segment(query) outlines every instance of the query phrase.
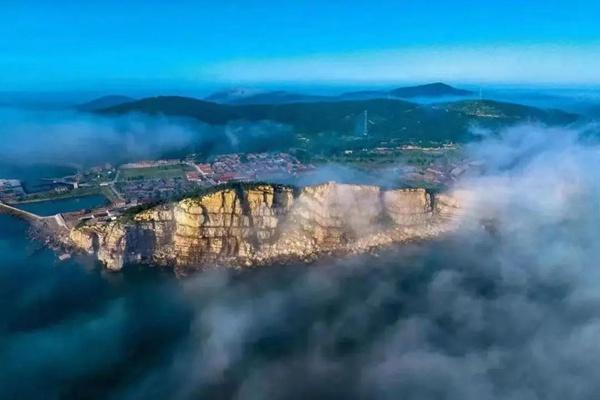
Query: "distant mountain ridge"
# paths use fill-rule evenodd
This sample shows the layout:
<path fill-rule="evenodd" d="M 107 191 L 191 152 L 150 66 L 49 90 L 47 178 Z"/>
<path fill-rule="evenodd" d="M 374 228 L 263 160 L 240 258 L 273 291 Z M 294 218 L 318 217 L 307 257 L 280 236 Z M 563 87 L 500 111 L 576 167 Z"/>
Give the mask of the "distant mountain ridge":
<path fill-rule="evenodd" d="M 204 99 L 208 101 L 224 104 L 279 104 L 304 102 L 355 100 L 382 99 L 398 98 L 400 99 L 425 98 L 460 97 L 472 96 L 476 93 L 468 90 L 456 88 L 441 82 L 437 82 L 429 84 L 396 88 L 388 91 L 378 90 L 372 90 L 349 92 L 330 96 L 305 94 L 279 90 L 274 91 L 239 88 L 215 92 Z"/>
<path fill-rule="evenodd" d="M 108 96 L 103 96 L 85 103 L 79 104 L 76 108 L 82 111 L 94 111 L 103 109 L 135 101 L 136 99 L 128 96 L 118 95 L 106 95 Z"/>
<path fill-rule="evenodd" d="M 314 95 L 308 95 L 280 90 L 270 91 L 247 89 L 238 88 L 224 91 L 216 92 L 205 98 L 205 100 L 222 104 L 234 104 L 238 105 L 245 104 L 279 104 L 301 102 L 324 101 L 331 99 L 331 97 Z"/>
<path fill-rule="evenodd" d="M 471 131 L 473 125 L 494 129 L 522 122 L 536 121 L 550 125 L 560 125 L 575 122 L 579 116 L 556 110 L 545 110 L 517 104 L 485 100 L 466 100 L 425 105 L 394 99 L 378 99 L 354 101 L 330 101 L 270 104 L 226 105 L 185 97 L 153 97 L 100 110 L 103 114 L 122 114 L 132 112 L 193 118 L 209 125 L 223 125 L 234 122 L 249 123 L 268 121 L 291 127 L 292 135 L 278 138 L 282 148 L 300 146 L 304 140 L 314 140 L 315 151 L 321 151 L 326 141 L 330 147 L 363 145 L 356 139 L 363 134 L 356 127 L 367 111 L 370 124 L 367 140 L 373 144 L 393 139 L 398 143 L 419 142 L 464 142 L 475 139 Z M 341 143 L 345 140 L 352 143 Z"/>
<path fill-rule="evenodd" d="M 437 81 L 437 83 L 399 88 L 391 91 L 389 93 L 394 96 L 406 98 L 421 97 L 434 97 L 457 96 L 457 97 L 474 95 L 475 93 L 469 90 L 459 89 L 443 83 Z"/>
<path fill-rule="evenodd" d="M 215 92 L 205 98 L 205 100 L 218 103 L 232 103 L 244 99 L 248 98 L 265 93 L 265 91 L 258 89 L 234 88 Z"/>
<path fill-rule="evenodd" d="M 346 99 L 385 98 L 400 98 L 409 99 L 421 97 L 428 98 L 451 97 L 462 97 L 473 96 L 475 93 L 469 90 L 459 89 L 440 82 L 414 86 L 403 87 L 387 91 L 360 91 L 344 93 L 339 97 Z"/>
<path fill-rule="evenodd" d="M 425 85 L 415 86 L 409 86 L 392 90 L 390 93 L 395 96 L 408 98 L 411 97 L 432 97 L 455 96 L 473 96 L 475 93 L 469 90 L 461 89 L 456 88 L 441 82 L 436 82 Z"/>

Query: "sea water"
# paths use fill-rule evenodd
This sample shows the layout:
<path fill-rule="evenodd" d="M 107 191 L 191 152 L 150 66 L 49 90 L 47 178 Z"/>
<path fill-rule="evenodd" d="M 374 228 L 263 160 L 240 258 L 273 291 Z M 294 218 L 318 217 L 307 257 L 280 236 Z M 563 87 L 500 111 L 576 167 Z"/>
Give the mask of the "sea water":
<path fill-rule="evenodd" d="M 0 215 L 0 398 L 54 398 L 58 394 L 63 398 L 105 398 L 115 389 L 127 386 L 141 371 L 152 371 L 187 331 L 190 320 L 188 307 L 181 297 L 180 282 L 171 273 L 150 268 L 132 267 L 125 272 L 111 273 L 104 270 L 91 258 L 76 256 L 61 263 L 53 251 L 28 238 L 28 224 L 9 215 Z"/>
<path fill-rule="evenodd" d="M 20 204 L 16 207 L 42 216 L 47 216 L 54 215 L 58 213 L 71 212 L 81 210 L 91 209 L 108 204 L 108 200 L 103 195 L 92 195 L 86 196 L 44 201 Z"/>

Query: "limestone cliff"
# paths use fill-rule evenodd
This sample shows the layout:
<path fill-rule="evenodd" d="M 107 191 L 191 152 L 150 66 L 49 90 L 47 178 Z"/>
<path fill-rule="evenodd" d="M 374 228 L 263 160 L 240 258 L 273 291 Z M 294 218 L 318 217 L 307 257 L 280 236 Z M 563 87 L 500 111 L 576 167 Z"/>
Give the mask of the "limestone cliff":
<path fill-rule="evenodd" d="M 175 267 L 179 270 L 192 269 L 215 264 L 236 267 L 258 265 L 287 260 L 308 260 L 325 253 L 358 253 L 396 242 L 433 238 L 452 228 L 454 215 L 459 206 L 453 197 L 448 195 L 436 196 L 423 189 L 384 190 L 375 186 L 353 185 L 331 183 L 299 189 L 289 187 L 257 184 L 219 190 L 213 193 L 161 205 L 137 213 L 128 219 L 123 218 L 107 223 L 90 223 L 72 230 L 70 240 L 74 246 L 93 254 L 110 269 L 117 270 L 130 261 Z"/>

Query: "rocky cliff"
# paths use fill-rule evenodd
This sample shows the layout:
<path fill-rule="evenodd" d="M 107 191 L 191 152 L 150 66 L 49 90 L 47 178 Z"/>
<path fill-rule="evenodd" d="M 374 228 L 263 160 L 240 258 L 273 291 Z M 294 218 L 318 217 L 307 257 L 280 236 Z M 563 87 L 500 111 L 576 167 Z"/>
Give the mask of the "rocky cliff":
<path fill-rule="evenodd" d="M 433 238 L 451 229 L 458 206 L 454 197 L 443 195 L 434 195 L 423 189 L 384 190 L 375 186 L 351 185 L 330 183 L 298 189 L 282 186 L 256 184 L 223 189 L 207 194 L 157 206 L 108 223 L 89 223 L 72 230 L 70 234 L 71 245 L 95 255 L 108 269 L 119 270 L 126 263 L 137 262 L 174 267 L 181 271 L 211 265 L 250 266 L 288 260 L 309 260 L 326 253 L 359 253 L 396 242 Z"/>

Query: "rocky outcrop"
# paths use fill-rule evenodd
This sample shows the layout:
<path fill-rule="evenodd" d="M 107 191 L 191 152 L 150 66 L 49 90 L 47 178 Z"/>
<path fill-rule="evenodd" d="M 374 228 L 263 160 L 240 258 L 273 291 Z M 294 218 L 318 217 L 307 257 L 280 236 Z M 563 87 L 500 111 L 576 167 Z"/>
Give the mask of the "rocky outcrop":
<path fill-rule="evenodd" d="M 222 189 L 212 193 L 158 206 L 139 212 L 128 219 L 123 218 L 107 223 L 90 223 L 72 230 L 70 240 L 74 246 L 93 254 L 110 269 L 117 270 L 130 261 L 174 267 L 181 271 L 211 265 L 221 265 L 237 267 L 258 265 L 287 260 L 309 260 L 326 253 L 358 253 L 397 242 L 433 238 L 452 229 L 458 204 L 452 195 L 435 196 L 424 189 L 408 189 L 386 190 L 373 186 L 329 183 L 295 190 L 291 187 L 259 184 Z"/>

